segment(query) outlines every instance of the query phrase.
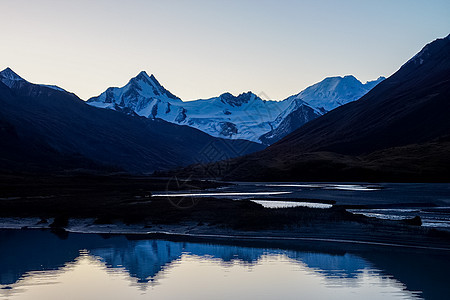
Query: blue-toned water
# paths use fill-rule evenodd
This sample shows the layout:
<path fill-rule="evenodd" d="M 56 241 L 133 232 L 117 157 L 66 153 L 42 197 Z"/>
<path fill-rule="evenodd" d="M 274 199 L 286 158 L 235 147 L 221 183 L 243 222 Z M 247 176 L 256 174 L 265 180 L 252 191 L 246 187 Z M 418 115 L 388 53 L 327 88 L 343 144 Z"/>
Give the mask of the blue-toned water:
<path fill-rule="evenodd" d="M 32 230 L 1 230 L 0 235 L 0 299 L 193 299 L 424 299 L 445 299 L 450 293 L 448 282 L 448 272 L 450 268 L 450 253 L 431 252 L 383 247 L 374 247 L 331 244 L 278 245 L 222 243 L 205 243 L 156 239 L 139 239 L 135 236 L 103 236 L 91 234 L 70 234 L 66 236 L 58 236 L 48 231 Z"/>

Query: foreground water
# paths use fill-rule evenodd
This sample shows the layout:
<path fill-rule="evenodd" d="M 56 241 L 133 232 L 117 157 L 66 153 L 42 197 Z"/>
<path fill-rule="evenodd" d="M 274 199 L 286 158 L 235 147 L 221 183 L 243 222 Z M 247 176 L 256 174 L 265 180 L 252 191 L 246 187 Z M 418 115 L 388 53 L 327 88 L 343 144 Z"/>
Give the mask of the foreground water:
<path fill-rule="evenodd" d="M 450 266 L 449 253 L 431 253 L 385 247 L 379 248 L 370 248 L 333 244 L 290 245 L 288 249 L 271 248 L 261 245 L 218 244 L 151 239 L 145 240 L 121 236 L 104 236 L 89 234 L 71 234 L 61 237 L 47 231 L 27 230 L 1 230 L 0 235 L 0 299 L 248 299 L 439 299 L 443 299 L 450 294 L 448 283 L 448 271 Z"/>

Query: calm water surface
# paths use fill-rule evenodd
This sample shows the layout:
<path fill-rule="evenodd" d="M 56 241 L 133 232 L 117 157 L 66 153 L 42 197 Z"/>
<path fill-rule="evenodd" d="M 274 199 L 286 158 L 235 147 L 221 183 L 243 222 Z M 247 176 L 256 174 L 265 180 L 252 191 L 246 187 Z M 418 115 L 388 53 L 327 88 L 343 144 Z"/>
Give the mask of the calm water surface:
<path fill-rule="evenodd" d="M 48 231 L 28 230 L 1 230 L 0 235 L 0 299 L 202 299 L 444 299 L 449 295 L 448 272 L 450 265 L 450 253 L 428 253 L 404 249 L 378 248 L 359 248 L 355 246 L 332 244 L 309 244 L 283 249 L 261 245 L 218 244 L 154 239 L 146 240 L 120 236 L 104 236 L 89 234 L 70 234 L 61 238 Z"/>

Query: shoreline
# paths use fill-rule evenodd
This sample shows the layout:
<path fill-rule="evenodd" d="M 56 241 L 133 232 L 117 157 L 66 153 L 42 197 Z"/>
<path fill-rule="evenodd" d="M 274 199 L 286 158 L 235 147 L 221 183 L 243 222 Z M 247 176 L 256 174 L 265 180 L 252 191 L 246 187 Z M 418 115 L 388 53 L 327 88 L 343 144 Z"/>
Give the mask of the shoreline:
<path fill-rule="evenodd" d="M 293 228 L 289 230 L 269 230 L 245 231 L 207 225 L 199 226 L 193 223 L 147 226 L 140 224 L 127 225 L 122 223 L 103 225 L 93 224 L 94 219 L 71 219 L 68 226 L 64 228 L 53 228 L 48 224 L 39 224 L 39 218 L 0 218 L 0 230 L 49 230 L 62 237 L 71 233 L 78 234 L 95 234 L 111 236 L 121 235 L 138 239 L 177 239 L 202 242 L 254 242 L 262 244 L 300 245 L 306 243 L 325 243 L 329 245 L 340 246 L 344 245 L 399 248 L 415 250 L 436 251 L 450 254 L 450 236 L 446 237 L 425 238 L 415 232 L 411 232 L 405 236 L 405 232 L 399 232 L 393 228 L 389 231 L 386 226 L 382 235 L 362 236 L 361 228 L 360 224 L 344 224 L 349 231 L 339 230 L 339 234 L 327 233 L 328 228 L 320 228 L 316 226 L 305 228 Z M 426 231 L 430 229 L 421 228 Z"/>
<path fill-rule="evenodd" d="M 246 240 L 270 243 L 277 241 L 285 244 L 323 242 L 334 247 L 339 244 L 399 247 L 427 250 L 450 251 L 450 232 L 422 226 L 421 217 L 396 221 L 376 219 L 347 211 L 340 201 L 307 196 L 301 199 L 309 202 L 331 204 L 331 208 L 324 209 L 303 207 L 269 209 L 250 200 L 256 197 L 250 197 L 236 201 L 230 198 L 179 196 L 174 198 L 154 196 L 156 192 L 163 190 L 169 193 L 183 194 L 188 186 L 196 186 L 196 194 L 214 191 L 219 191 L 222 195 L 222 187 L 233 186 L 234 182 L 192 181 L 182 181 L 180 185 L 170 180 L 115 176 L 109 177 L 87 176 L 69 176 L 67 177 L 54 177 L 0 180 L 0 228 L 21 229 L 41 229 L 50 230 L 63 236 L 69 233 L 92 233 L 106 235 L 119 234 L 147 238 L 164 235 L 165 238 L 183 238 L 205 240 Z M 287 201 L 301 200 L 294 197 L 266 197 L 265 201 Z M 385 201 L 376 201 L 372 203 L 357 200 L 358 204 L 385 205 Z M 268 192 L 257 187 L 243 192 Z M 392 203 L 404 207 L 412 201 Z"/>

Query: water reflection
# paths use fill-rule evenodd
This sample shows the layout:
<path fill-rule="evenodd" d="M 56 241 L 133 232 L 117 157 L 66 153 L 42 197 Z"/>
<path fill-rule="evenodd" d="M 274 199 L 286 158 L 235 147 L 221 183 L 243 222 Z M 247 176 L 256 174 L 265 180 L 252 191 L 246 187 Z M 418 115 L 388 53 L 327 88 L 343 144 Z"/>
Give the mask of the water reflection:
<path fill-rule="evenodd" d="M 145 298 L 150 296 L 160 298 L 250 298 L 256 295 L 260 298 L 272 299 L 276 298 L 295 299 L 301 293 L 306 298 L 319 298 L 350 299 L 367 298 L 414 299 L 424 296 L 428 299 L 439 299 L 450 293 L 445 276 L 449 266 L 448 256 L 378 249 L 373 251 L 333 249 L 328 245 L 317 250 L 308 245 L 300 249 L 287 250 L 233 245 L 227 245 L 160 240 L 130 240 L 123 236 L 103 237 L 96 235 L 71 234 L 64 240 L 46 231 L 0 231 L 0 299 L 57 299 L 65 293 L 73 293 L 75 299 L 124 298 Z"/>

